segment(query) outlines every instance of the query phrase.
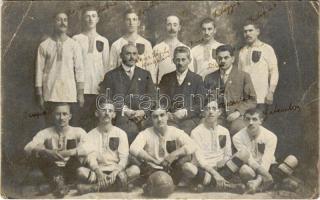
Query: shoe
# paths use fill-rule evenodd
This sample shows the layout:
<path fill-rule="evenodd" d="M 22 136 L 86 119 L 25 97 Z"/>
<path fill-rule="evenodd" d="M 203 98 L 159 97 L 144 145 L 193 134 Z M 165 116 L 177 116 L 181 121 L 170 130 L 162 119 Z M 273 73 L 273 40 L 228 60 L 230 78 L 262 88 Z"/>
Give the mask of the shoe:
<path fill-rule="evenodd" d="M 223 189 L 226 191 L 228 191 L 234 193 L 241 194 L 245 193 L 246 189 L 245 185 L 240 183 L 238 184 L 232 183 L 228 183 L 227 185 L 226 183 Z"/>
<path fill-rule="evenodd" d="M 70 190 L 69 189 L 69 188 L 65 183 L 63 176 L 55 176 L 57 177 L 53 177 L 52 186 L 53 184 L 53 195 L 58 198 L 61 198 L 68 194 Z"/>
<path fill-rule="evenodd" d="M 283 179 L 283 180 L 280 185 L 280 189 L 286 190 L 288 191 L 295 192 L 297 189 L 299 185 L 299 183 L 295 180 L 291 178 L 287 178 Z"/>
<path fill-rule="evenodd" d="M 99 186 L 96 184 L 77 184 L 76 188 L 78 192 L 78 194 L 81 194 L 79 195 L 95 192 L 99 192 Z"/>
<path fill-rule="evenodd" d="M 204 191 L 205 187 L 201 184 L 196 184 L 198 185 L 194 185 L 190 187 L 191 192 L 198 193 L 202 193 Z"/>

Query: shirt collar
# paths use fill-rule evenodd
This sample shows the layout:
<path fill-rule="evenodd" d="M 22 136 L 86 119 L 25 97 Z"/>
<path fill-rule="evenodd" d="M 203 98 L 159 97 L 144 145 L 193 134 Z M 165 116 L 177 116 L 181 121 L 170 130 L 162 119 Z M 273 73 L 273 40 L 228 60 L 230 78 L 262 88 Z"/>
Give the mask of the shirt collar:
<path fill-rule="evenodd" d="M 188 69 L 187 69 L 182 73 L 178 73 L 180 72 L 176 71 L 176 74 L 178 78 L 183 78 L 183 80 L 186 76 L 188 72 Z"/>
<path fill-rule="evenodd" d="M 223 74 L 223 71 L 221 70 L 223 75 L 229 75 L 233 67 L 232 65 L 229 69 L 227 69 Z"/>
<path fill-rule="evenodd" d="M 130 67 L 122 63 L 122 66 L 125 71 L 127 72 L 131 71 L 130 72 L 134 71 L 135 67 L 135 66 Z"/>

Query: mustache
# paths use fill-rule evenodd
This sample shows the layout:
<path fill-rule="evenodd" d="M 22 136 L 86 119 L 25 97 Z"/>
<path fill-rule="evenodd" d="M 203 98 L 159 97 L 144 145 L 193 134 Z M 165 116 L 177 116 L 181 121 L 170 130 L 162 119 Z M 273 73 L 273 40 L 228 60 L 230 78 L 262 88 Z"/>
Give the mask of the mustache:
<path fill-rule="evenodd" d="M 172 33 L 176 33 L 178 32 L 172 29 L 171 29 L 167 32 Z"/>

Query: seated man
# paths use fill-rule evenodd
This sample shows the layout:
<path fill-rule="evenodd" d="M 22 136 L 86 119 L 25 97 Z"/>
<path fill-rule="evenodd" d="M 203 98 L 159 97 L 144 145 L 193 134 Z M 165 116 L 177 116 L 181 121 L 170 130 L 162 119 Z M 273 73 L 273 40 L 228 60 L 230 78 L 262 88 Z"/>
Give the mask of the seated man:
<path fill-rule="evenodd" d="M 81 128 L 69 126 L 69 122 L 72 116 L 70 112 L 70 105 L 66 103 L 54 103 L 53 108 L 53 112 L 54 126 L 42 130 L 35 135 L 31 142 L 26 145 L 24 149 L 28 156 L 31 156 L 49 182 L 53 191 L 54 195 L 60 198 L 67 194 L 69 190 L 65 183 L 73 178 L 74 173 L 80 165 L 79 161 L 75 156 L 81 151 L 78 145 L 86 135 L 86 132 Z"/>
<path fill-rule="evenodd" d="M 176 71 L 174 71 L 164 75 L 161 80 L 159 87 L 160 87 L 160 92 L 168 98 L 162 98 L 162 103 L 168 105 L 170 113 L 168 111 L 169 120 L 169 124 L 175 126 L 184 131 L 190 135 L 192 129 L 194 129 L 198 124 L 200 120 L 200 109 L 202 105 L 203 101 L 204 87 L 203 82 L 201 76 L 191 71 L 188 67 L 191 61 L 190 50 L 188 47 L 183 46 L 179 46 L 175 48 L 173 56 L 173 61 L 176 66 Z"/>
<path fill-rule="evenodd" d="M 128 181 L 139 175 L 139 168 L 136 166 L 132 166 L 126 169 L 127 164 L 128 162 L 129 148 L 127 136 L 125 132 L 116 126 L 112 125 L 112 121 L 115 117 L 115 109 L 114 105 L 106 100 L 98 101 L 96 113 L 95 114 L 99 121 L 98 127 L 97 127 L 90 131 L 81 147 L 82 147 L 86 155 L 85 167 L 78 168 L 78 176 L 80 181 L 88 183 L 86 184 L 77 184 L 78 193 L 82 194 L 92 192 L 104 191 L 109 189 L 113 190 L 118 189 L 122 191 L 127 191 Z"/>
<path fill-rule="evenodd" d="M 230 180 L 243 164 L 247 162 L 249 155 L 247 151 L 238 152 L 233 156 L 232 156 L 230 135 L 228 130 L 218 124 L 218 119 L 221 113 L 219 109 L 216 101 L 209 101 L 204 110 L 204 121 L 194 129 L 191 134 L 191 138 L 196 142 L 199 147 L 199 150 L 195 152 L 195 156 L 193 158 L 192 163 L 186 163 L 183 170 L 187 177 L 192 178 L 191 185 L 192 190 L 196 192 L 201 192 L 205 188 L 202 186 L 213 185 L 218 191 L 225 191 L 243 193 L 245 188 L 244 184 L 239 184 L 229 183 Z M 271 177 L 267 172 L 262 170 L 260 173 L 265 177 Z"/>
<path fill-rule="evenodd" d="M 161 107 L 154 110 L 151 115 L 152 121 L 153 126 L 144 130 L 145 131 L 140 132 L 130 147 L 130 153 L 139 161 L 140 165 L 141 177 L 146 180 L 152 173 L 156 171 L 161 170 L 168 172 L 172 177 L 174 184 L 178 184 L 182 174 L 181 171 L 184 162 L 186 158 L 190 155 L 194 153 L 196 149 L 196 145 L 186 133 L 179 129 L 172 126 L 168 126 L 167 122 L 168 120 L 168 115 L 166 111 L 163 107 Z"/>
<path fill-rule="evenodd" d="M 244 116 L 244 120 L 247 126 L 234 135 L 232 139 L 235 147 L 238 151 L 246 149 L 250 153 L 250 157 L 248 161 L 248 165 L 256 165 L 261 167 L 270 172 L 274 179 L 277 184 L 289 175 L 291 175 L 298 162 L 294 156 L 288 156 L 284 163 L 278 166 L 274 155 L 276 149 L 277 143 L 277 136 L 273 133 L 262 126 L 261 126 L 263 119 L 263 114 L 261 110 L 254 108 L 246 111 Z M 245 165 L 241 167 L 240 171 L 240 175 L 242 179 L 246 182 L 249 189 L 251 193 L 255 193 L 263 181 L 263 178 L 259 175 L 256 176 L 255 171 L 250 167 Z"/>
<path fill-rule="evenodd" d="M 216 48 L 217 61 L 219 65 L 219 70 L 207 75 L 204 81 L 205 87 L 210 93 L 214 95 L 218 102 L 219 107 L 222 106 L 224 107 L 220 122 L 223 126 L 227 127 L 230 132 L 231 136 L 232 136 L 240 130 L 245 127 L 242 117 L 245 111 L 256 106 L 256 94 L 249 74 L 241 71 L 233 64 L 235 60 L 234 49 L 231 45 L 223 45 Z"/>

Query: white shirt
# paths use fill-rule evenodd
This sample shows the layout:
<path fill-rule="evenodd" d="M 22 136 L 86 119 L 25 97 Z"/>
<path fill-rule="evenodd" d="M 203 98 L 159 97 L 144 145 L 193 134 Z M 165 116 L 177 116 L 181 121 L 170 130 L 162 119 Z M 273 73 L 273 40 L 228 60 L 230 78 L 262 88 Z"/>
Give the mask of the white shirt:
<path fill-rule="evenodd" d="M 108 40 L 97 33 L 93 38 L 89 38 L 86 34 L 81 33 L 72 37 L 80 44 L 82 51 L 82 55 L 84 67 L 84 94 L 98 94 L 99 84 L 103 79 L 105 74 L 108 70 L 109 48 L 109 44 Z"/>
<path fill-rule="evenodd" d="M 158 72 L 158 83 L 160 83 L 162 76 L 168 73 L 172 72 L 176 70 L 176 67 L 174 63 L 173 64 L 173 59 L 174 49 L 179 46 L 184 46 L 190 48 L 181 42 L 180 41 L 176 43 L 172 44 L 168 44 L 164 41 L 154 46 L 153 51 L 154 56 Z M 188 67 L 192 71 L 194 71 L 193 64 L 192 60 L 191 61 Z M 190 55 L 191 59 L 192 59 L 192 54 Z"/>
<path fill-rule="evenodd" d="M 41 43 L 38 49 L 36 64 L 36 72 L 35 87 L 42 87 L 44 101 L 61 102 L 77 102 L 77 93 L 76 82 L 84 82 L 84 73 L 81 53 L 81 49 L 78 43 L 72 39 L 68 37 L 64 42 L 58 42 L 50 38 L 47 39 Z"/>
<path fill-rule="evenodd" d="M 78 151 L 81 152 L 81 148 L 79 144 L 83 143 L 84 140 L 87 134 L 86 133 L 82 128 L 78 127 L 73 127 L 69 126 L 66 132 L 60 134 L 57 132 L 55 127 L 51 127 L 44 129 L 40 131 L 33 137 L 32 141 L 27 144 L 24 149 L 24 151 L 28 154 L 26 155 L 31 155 L 32 151 L 35 149 L 40 149 L 61 150 L 67 150 L 67 146 L 70 140 L 71 141 L 75 144 L 75 145 Z M 70 157 L 66 157 L 63 161 L 56 161 L 55 163 L 59 166 L 65 166 L 66 162 L 68 161 Z"/>
<path fill-rule="evenodd" d="M 196 152 L 196 157 L 199 162 L 210 164 L 208 165 L 215 168 L 219 161 L 227 161 L 232 156 L 231 143 L 230 135 L 228 130 L 222 126 L 218 125 L 213 129 L 209 129 L 202 123 L 192 130 L 191 137 L 199 147 L 199 151 Z M 225 138 L 224 145 L 223 143 L 224 137 Z"/>
<path fill-rule="evenodd" d="M 152 127 L 146 129 L 139 133 L 136 138 L 133 142 L 130 147 L 130 153 L 135 156 L 137 156 L 141 150 L 145 150 L 148 154 L 160 162 L 162 162 L 169 153 L 167 148 L 168 148 L 167 144 L 172 143 L 176 145 L 176 149 L 183 148 L 185 149 L 186 154 L 191 154 L 195 152 L 196 148 L 195 144 L 187 134 L 183 131 L 179 129 L 172 126 L 168 126 L 168 129 L 164 136 L 160 136 L 154 132 L 154 128 Z M 160 149 L 162 152 L 161 154 Z"/>
<path fill-rule="evenodd" d="M 187 69 L 182 73 L 178 73 L 180 72 L 176 71 L 177 80 L 180 86 L 182 84 L 188 72 L 188 69 Z"/>
<path fill-rule="evenodd" d="M 217 63 L 216 59 L 213 58 L 212 53 L 215 50 L 220 46 L 224 44 L 214 41 L 213 43 L 207 44 L 199 44 L 192 48 L 193 59 L 195 72 L 196 73 L 202 76 L 204 80 L 206 75 L 211 73 L 219 69 L 218 63 Z"/>
<path fill-rule="evenodd" d="M 269 170 L 271 164 L 276 163 L 275 157 L 274 154 L 276 149 L 277 143 L 277 136 L 270 131 L 265 128 L 261 126 L 260 127 L 260 133 L 257 138 L 251 140 L 248 134 L 247 129 L 248 128 L 244 128 L 234 135 L 232 139 L 235 147 L 238 151 L 242 149 L 247 149 L 250 153 L 249 164 L 249 166 L 251 162 L 256 162 L 261 165 L 267 170 Z M 262 148 L 260 146 L 260 151 L 259 148 L 259 144 Z"/>
<path fill-rule="evenodd" d="M 144 53 L 137 58 L 139 59 L 136 65 L 136 66 L 140 67 L 150 72 L 154 83 L 156 79 L 156 70 L 157 72 L 155 65 L 151 43 L 147 40 L 140 36 L 138 36 L 138 37 L 134 43 L 135 46 L 138 43 L 142 44 L 145 46 Z M 112 44 L 110 51 L 109 68 L 112 69 L 119 66 L 122 62 L 120 56 L 121 50 L 123 46 L 129 43 L 129 41 L 128 41 L 122 37 L 121 37 Z"/>
<path fill-rule="evenodd" d="M 240 69 L 250 74 L 257 97 L 257 103 L 265 103 L 265 97 L 270 89 L 273 93 L 275 90 L 278 82 L 279 76 L 277 59 L 274 51 L 272 47 L 265 43 L 261 41 L 255 45 L 251 47 L 247 45 L 240 50 L 239 55 L 239 69 Z M 253 62 L 252 55 L 254 51 L 261 52 L 261 57 L 257 63 Z"/>
<path fill-rule="evenodd" d="M 127 136 L 124 131 L 117 127 L 113 126 L 108 133 L 101 133 L 98 128 L 95 128 L 88 133 L 83 144 L 82 143 L 82 148 L 87 156 L 87 162 L 92 169 L 99 168 L 104 171 L 111 171 L 115 169 L 124 169 L 128 163 L 129 147 Z M 118 138 L 118 145 L 113 146 L 113 142 L 110 138 Z"/>
<path fill-rule="evenodd" d="M 135 66 L 130 67 L 124 64 L 122 64 L 122 66 L 126 73 L 130 78 L 131 80 L 134 74 Z"/>

